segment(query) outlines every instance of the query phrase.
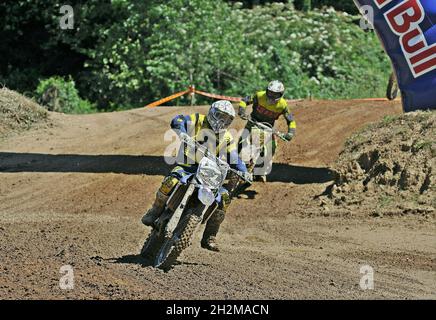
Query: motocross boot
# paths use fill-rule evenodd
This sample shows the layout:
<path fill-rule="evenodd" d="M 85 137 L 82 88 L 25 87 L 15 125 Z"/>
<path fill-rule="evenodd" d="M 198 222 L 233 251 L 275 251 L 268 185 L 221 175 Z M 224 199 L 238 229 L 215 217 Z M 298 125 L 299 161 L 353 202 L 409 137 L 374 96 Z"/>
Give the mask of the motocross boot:
<path fill-rule="evenodd" d="M 216 242 L 216 236 L 219 230 L 221 224 L 224 220 L 225 216 L 225 211 L 221 209 L 217 209 L 210 218 L 207 223 L 203 235 L 201 242 L 201 247 L 211 251 L 218 252 L 220 251 L 219 247 Z"/>
<path fill-rule="evenodd" d="M 154 203 L 153 205 L 142 218 L 141 220 L 144 225 L 148 226 L 152 226 L 154 222 L 162 213 L 164 209 L 169 196 L 166 195 L 159 191 L 156 194 L 156 198 Z"/>
<path fill-rule="evenodd" d="M 267 180 L 266 175 L 259 175 L 257 176 L 256 176 L 255 180 L 259 182 L 266 183 Z"/>

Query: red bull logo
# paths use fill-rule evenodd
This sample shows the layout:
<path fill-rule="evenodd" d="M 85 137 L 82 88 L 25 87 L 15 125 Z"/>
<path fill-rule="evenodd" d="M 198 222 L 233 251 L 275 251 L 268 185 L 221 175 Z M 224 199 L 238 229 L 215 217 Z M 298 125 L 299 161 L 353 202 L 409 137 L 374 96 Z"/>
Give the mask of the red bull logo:
<path fill-rule="evenodd" d="M 392 32 L 398 36 L 400 45 L 405 58 L 414 77 L 417 78 L 430 72 L 436 69 L 436 44 L 430 45 L 428 44 L 423 31 L 419 25 L 425 20 L 425 11 L 420 0 L 404 0 L 383 14 L 385 19 Z M 374 0 L 378 8 L 381 9 L 394 0 Z"/>

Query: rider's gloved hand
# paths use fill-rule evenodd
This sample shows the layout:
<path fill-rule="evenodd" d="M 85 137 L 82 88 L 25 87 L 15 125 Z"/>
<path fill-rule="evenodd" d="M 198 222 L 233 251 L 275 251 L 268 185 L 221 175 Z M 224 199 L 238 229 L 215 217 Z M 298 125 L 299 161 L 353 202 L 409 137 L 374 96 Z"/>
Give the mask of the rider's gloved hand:
<path fill-rule="evenodd" d="M 187 133 L 180 131 L 178 134 L 181 140 L 184 141 L 189 141 L 191 138 Z"/>
<path fill-rule="evenodd" d="M 184 132 L 181 131 L 177 133 L 182 143 L 184 143 L 186 147 L 187 147 L 189 151 L 187 152 L 195 152 L 196 144 L 195 145 L 195 140 L 188 134 Z"/>

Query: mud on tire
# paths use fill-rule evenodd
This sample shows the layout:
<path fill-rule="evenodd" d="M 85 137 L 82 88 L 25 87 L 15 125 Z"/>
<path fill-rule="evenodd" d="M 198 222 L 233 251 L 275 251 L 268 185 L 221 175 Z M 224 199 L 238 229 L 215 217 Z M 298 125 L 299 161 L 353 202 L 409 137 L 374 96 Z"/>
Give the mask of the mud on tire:
<path fill-rule="evenodd" d="M 150 262 L 153 262 L 159 249 L 161 248 L 163 240 L 164 240 L 162 236 L 159 236 L 159 234 L 156 230 L 152 230 L 145 242 L 142 248 L 140 253 L 141 257 L 145 259 Z"/>
<path fill-rule="evenodd" d="M 172 239 L 167 239 L 157 254 L 156 253 L 155 266 L 156 266 L 164 270 L 169 270 L 176 261 L 184 249 L 190 246 L 192 238 L 197 226 L 200 222 L 200 218 L 196 215 L 192 214 L 188 214 L 188 215 L 184 217 L 175 231 Z M 167 257 L 163 261 L 159 263 L 159 255 L 165 250 L 169 250 Z M 174 237 L 178 238 L 174 241 Z M 167 247 L 171 246 L 171 248 Z"/>

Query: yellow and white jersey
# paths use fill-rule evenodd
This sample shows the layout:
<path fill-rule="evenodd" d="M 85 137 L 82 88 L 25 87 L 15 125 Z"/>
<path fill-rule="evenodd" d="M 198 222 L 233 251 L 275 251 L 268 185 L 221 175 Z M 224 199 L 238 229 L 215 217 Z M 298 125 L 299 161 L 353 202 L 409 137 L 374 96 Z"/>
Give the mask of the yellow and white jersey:
<path fill-rule="evenodd" d="M 215 134 L 208 123 L 206 116 L 198 113 L 187 116 L 180 115 L 173 119 L 171 126 L 173 129 L 185 132 L 198 142 L 206 147 L 211 152 L 221 156 L 222 155 L 228 156 L 237 153 L 237 147 L 233 137 L 230 132 L 226 130 L 219 134 Z M 201 159 L 201 154 L 199 153 L 194 154 L 193 150 L 191 150 L 186 146 L 180 150 L 178 159 L 184 155 L 187 159 L 188 164 L 193 164 L 198 163 Z"/>
<path fill-rule="evenodd" d="M 260 122 L 266 122 L 274 125 L 275 121 L 282 115 L 284 116 L 288 124 L 289 129 L 296 129 L 296 123 L 286 100 L 282 98 L 276 103 L 271 104 L 268 100 L 266 91 L 260 91 L 253 95 L 254 96 L 249 96 L 243 99 L 238 107 L 245 109 L 248 105 L 253 105 L 252 117 L 256 120 Z"/>

